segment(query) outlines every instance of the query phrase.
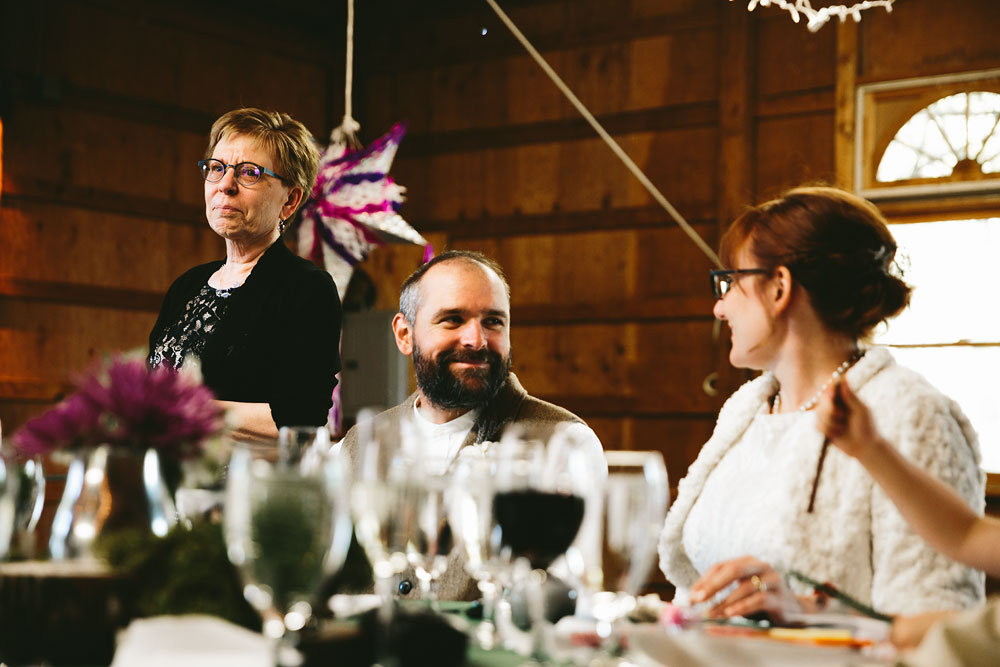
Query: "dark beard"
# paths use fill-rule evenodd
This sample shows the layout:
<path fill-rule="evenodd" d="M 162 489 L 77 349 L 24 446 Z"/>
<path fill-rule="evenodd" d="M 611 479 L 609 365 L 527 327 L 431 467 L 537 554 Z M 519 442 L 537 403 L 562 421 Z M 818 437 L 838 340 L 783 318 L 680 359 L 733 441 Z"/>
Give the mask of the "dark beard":
<path fill-rule="evenodd" d="M 414 344 L 413 357 L 417 383 L 424 397 L 436 407 L 448 409 L 471 409 L 483 406 L 496 395 L 506 380 L 511 368 L 511 355 L 504 358 L 492 350 L 447 350 L 440 353 L 436 359 L 423 355 L 420 349 Z M 484 362 L 488 363 L 487 369 L 468 369 L 457 375 L 449 368 L 452 362 Z"/>

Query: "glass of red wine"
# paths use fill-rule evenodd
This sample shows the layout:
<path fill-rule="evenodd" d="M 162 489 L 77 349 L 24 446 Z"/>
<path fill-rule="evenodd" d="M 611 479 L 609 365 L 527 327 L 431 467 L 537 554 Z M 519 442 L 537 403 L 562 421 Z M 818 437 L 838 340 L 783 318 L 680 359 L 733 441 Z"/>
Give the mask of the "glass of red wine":
<path fill-rule="evenodd" d="M 545 602 L 538 582 L 544 582 L 547 570 L 573 547 L 581 536 L 581 526 L 585 525 L 588 505 L 602 490 L 605 470 L 603 458 L 586 439 L 576 437 L 571 429 L 558 428 L 552 434 L 507 433 L 491 454 L 495 457 L 495 479 L 492 506 L 493 521 L 506 560 L 511 584 L 524 591 L 531 623 L 531 643 L 530 658 L 537 663 L 546 662 L 549 654 L 546 644 Z"/>

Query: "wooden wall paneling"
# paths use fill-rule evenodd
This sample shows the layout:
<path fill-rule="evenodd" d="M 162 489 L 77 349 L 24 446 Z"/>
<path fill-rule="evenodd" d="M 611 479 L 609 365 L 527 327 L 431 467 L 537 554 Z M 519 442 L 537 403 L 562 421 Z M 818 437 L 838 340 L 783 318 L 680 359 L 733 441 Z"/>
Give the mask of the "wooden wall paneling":
<path fill-rule="evenodd" d="M 526 53 L 512 55 L 505 60 L 506 78 L 504 86 L 508 119 L 509 123 L 535 123 L 574 117 L 577 112 L 561 92 L 532 58 Z M 566 62 L 573 53 L 569 51 L 551 51 L 543 54 L 547 62 L 575 92 L 576 81 L 570 81 L 568 68 Z"/>
<path fill-rule="evenodd" d="M 245 35 L 216 29 L 211 35 L 189 32 L 121 12 L 112 7 L 65 3 L 37 17 L 44 22 L 37 65 L 40 72 L 77 85 L 119 95 L 195 109 L 207 109 L 217 114 L 239 105 L 277 107 L 290 112 L 317 133 L 325 124 L 325 109 L 315 101 L 325 93 L 325 72 L 322 66 L 265 52 L 255 59 L 253 73 L 248 75 L 244 59 L 233 55 L 232 48 L 246 46 Z M 204 49 L 207 42 L 218 44 L 224 55 L 214 61 L 205 59 Z"/>
<path fill-rule="evenodd" d="M 832 111 L 826 113 L 788 118 L 766 119 L 760 120 L 757 125 L 757 152 L 755 165 L 758 199 L 763 200 L 775 196 L 786 188 L 809 182 L 833 183 L 835 176 L 834 141 L 835 117 Z"/>
<path fill-rule="evenodd" d="M 703 218 L 716 196 L 714 180 L 703 177 L 707 173 L 714 173 L 717 157 L 717 132 L 715 127 L 695 127 L 662 132 L 632 134 L 622 143 L 623 147 L 647 176 L 688 220 Z M 650 205 L 654 202 L 643 186 L 609 153 L 608 170 L 617 170 L 626 174 L 624 201 L 615 193 L 611 200 L 611 205 L 637 206 Z"/>
<path fill-rule="evenodd" d="M 531 305 L 564 306 L 568 307 L 605 302 L 619 302 L 634 297 L 635 287 L 636 235 L 631 231 L 614 231 L 610 232 L 586 232 L 557 235 L 510 236 L 495 241 L 495 257 L 504 268 L 511 286 L 513 306 L 520 308 Z M 478 250 L 487 246 L 483 241 L 475 239 L 463 239 L 455 243 L 456 248 Z"/>
<path fill-rule="evenodd" d="M 717 218 L 718 238 L 726 227 L 753 198 L 754 188 L 752 166 L 753 144 L 753 103 L 756 87 L 752 63 L 757 61 L 750 16 L 746 11 L 730 11 L 723 14 L 720 43 L 722 50 L 719 60 L 719 78 L 720 82 L 719 111 L 718 203 Z M 717 242 L 710 245 L 717 248 Z"/>
<path fill-rule="evenodd" d="M 894 6 L 892 14 L 879 11 L 867 12 L 859 27 L 859 82 L 863 83 L 991 68 L 1000 66 L 1000 44 L 995 37 L 1000 21 L 1000 4 L 992 0 L 950 0 L 946 3 L 933 0 L 907 0 Z"/>
<path fill-rule="evenodd" d="M 629 395 L 628 374 L 634 360 L 634 349 L 628 325 L 614 324 L 582 325 L 515 325 L 511 327 L 512 350 L 516 371 L 530 393 L 542 396 L 559 397 L 559 404 L 563 404 L 566 396 L 602 397 L 611 396 L 624 397 Z"/>
<path fill-rule="evenodd" d="M 431 88 L 424 94 L 429 94 L 434 101 L 430 113 L 430 131 L 443 131 L 502 125 L 507 122 L 507 101 L 506 88 L 507 78 L 503 61 L 487 60 L 459 64 L 435 70 L 431 77 Z"/>
<path fill-rule="evenodd" d="M 557 278 L 564 267 L 558 261 L 557 248 L 560 238 L 550 235 L 522 236 L 494 239 L 461 239 L 452 244 L 453 248 L 483 252 L 497 260 L 504 270 L 511 288 L 512 308 L 517 309 L 536 304 L 550 304 L 561 299 L 560 288 Z M 515 316 L 511 326 L 517 327 L 518 323 Z"/>
<path fill-rule="evenodd" d="M 634 9 L 631 2 L 607 2 L 603 0 L 590 0 L 586 2 L 538 1 L 521 4 L 507 1 L 501 5 L 541 53 L 563 48 L 590 47 L 652 35 L 691 32 L 718 22 L 718 8 L 715 3 L 692 0 L 663 2 Z M 377 52 L 388 51 L 397 54 L 396 58 L 381 58 L 374 71 L 382 71 L 402 67 L 441 67 L 455 62 L 502 58 L 522 53 L 523 49 L 486 5 L 466 2 L 455 6 L 434 5 L 435 11 L 427 11 L 426 6 L 402 2 L 394 7 L 406 28 L 392 33 L 379 26 L 379 34 L 371 34 L 370 48 Z M 363 20 L 358 20 L 359 27 L 367 23 Z M 487 35 L 482 35 L 482 28 L 487 28 Z"/>
<path fill-rule="evenodd" d="M 69 374 L 83 369 L 89 362 L 105 352 L 144 347 L 155 318 L 155 312 L 122 310 L 79 306 L 68 306 L 3 298 L 0 302 L 0 358 L 4 359 L 4 375 L 23 378 L 32 378 L 57 382 L 64 380 Z"/>
<path fill-rule="evenodd" d="M 636 324 L 635 349 L 632 366 L 628 374 L 633 410 L 638 414 L 660 413 L 665 412 L 714 414 L 722 403 L 719 399 L 707 396 L 701 389 L 706 376 L 716 369 L 716 353 L 711 340 L 712 319 L 710 315 L 703 320 Z"/>
<path fill-rule="evenodd" d="M 201 226 L 175 224 L 62 206 L 13 200 L 5 203 L 3 242 L 0 246 L 0 276 L 58 283 L 72 283 L 84 286 L 117 287 L 163 293 L 178 274 L 179 267 L 191 266 L 223 257 L 225 253 L 223 242 L 204 222 Z"/>
<path fill-rule="evenodd" d="M 625 449 L 629 439 L 628 434 L 630 430 L 628 425 L 629 419 L 601 417 L 589 417 L 578 414 L 596 434 L 605 450 L 616 450 Z"/>
<path fill-rule="evenodd" d="M 51 185 L 53 191 L 72 186 L 186 204 L 204 206 L 200 182 L 195 189 L 190 182 L 199 178 L 193 163 L 199 159 L 203 149 L 190 153 L 200 142 L 187 134 L 164 128 L 152 128 L 145 124 L 52 106 L 18 105 L 8 114 L 10 131 L 7 141 L 8 178 L 16 184 L 19 179 L 30 179 Z"/>
<path fill-rule="evenodd" d="M 355 53 L 355 74 L 352 105 L 355 118 L 361 121 L 360 137 L 364 143 L 368 143 L 385 132 L 396 122 L 404 121 L 408 122 L 408 132 L 412 134 L 430 132 L 435 98 L 427 92 L 432 88 L 433 71 L 428 69 L 415 69 L 403 71 L 392 71 L 360 76 L 370 64 L 358 62 L 362 53 Z M 334 109 L 343 114 L 342 88 L 334 90 Z M 407 145 L 405 138 L 400 149 Z"/>
<path fill-rule="evenodd" d="M 645 300 L 666 297 L 710 297 L 708 272 L 714 265 L 698 250 L 679 227 L 665 220 L 662 227 L 635 232 L 636 273 L 634 294 L 636 299 Z M 713 248 L 718 246 L 718 233 L 714 223 L 694 224 L 695 231 Z"/>
<path fill-rule="evenodd" d="M 375 309 L 398 310 L 399 291 L 403 281 L 421 265 L 425 248 L 407 244 L 394 244 L 374 249 L 364 262 L 358 265 L 371 279 L 375 285 L 376 297 Z M 423 233 L 425 237 L 432 244 L 437 255 L 447 249 L 447 237 L 443 235 Z"/>
<path fill-rule="evenodd" d="M 715 421 L 714 417 L 681 418 L 653 416 L 649 417 L 636 417 L 630 421 L 633 434 L 630 448 L 640 450 L 657 450 L 663 453 L 667 467 L 669 482 L 672 489 L 676 489 L 677 484 L 685 475 L 690 464 L 696 457 L 702 446 L 709 438 L 714 428 Z"/>
<path fill-rule="evenodd" d="M 628 41 L 629 59 L 629 84 L 626 108 L 640 109 L 714 101 L 719 96 L 720 80 L 714 75 L 719 66 L 719 33 L 716 26 L 709 25 L 695 30 L 636 38 Z"/>
<path fill-rule="evenodd" d="M 859 31 L 858 24 L 854 22 L 841 22 L 837 25 L 836 40 L 836 88 L 834 154 L 835 164 L 835 184 L 839 187 L 850 190 L 854 188 L 855 166 L 854 162 L 855 146 L 855 114 L 856 92 L 859 58 Z"/>
<path fill-rule="evenodd" d="M 757 96 L 764 98 L 790 92 L 832 88 L 835 83 L 836 32 L 831 25 L 814 33 L 809 31 L 804 22 L 794 23 L 784 11 L 759 11 L 750 16 L 756 28 L 756 72 Z"/>

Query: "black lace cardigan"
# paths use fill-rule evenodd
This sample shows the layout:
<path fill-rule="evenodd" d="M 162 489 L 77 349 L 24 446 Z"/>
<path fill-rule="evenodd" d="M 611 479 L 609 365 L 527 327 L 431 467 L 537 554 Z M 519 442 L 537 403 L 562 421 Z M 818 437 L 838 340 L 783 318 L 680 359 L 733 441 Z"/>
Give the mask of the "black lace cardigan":
<path fill-rule="evenodd" d="M 242 286 L 232 292 L 223 318 L 207 342 L 200 358 L 205 382 L 221 400 L 269 404 L 276 425 L 324 425 L 332 403 L 332 392 L 337 382 L 335 375 L 340 369 L 339 349 L 342 315 L 340 300 L 331 276 L 310 262 L 295 255 L 279 240 L 264 253 Z M 215 261 L 192 268 L 177 279 L 169 289 L 149 338 L 151 351 L 162 340 L 167 330 L 182 318 L 187 303 L 195 297 L 223 262 Z"/>

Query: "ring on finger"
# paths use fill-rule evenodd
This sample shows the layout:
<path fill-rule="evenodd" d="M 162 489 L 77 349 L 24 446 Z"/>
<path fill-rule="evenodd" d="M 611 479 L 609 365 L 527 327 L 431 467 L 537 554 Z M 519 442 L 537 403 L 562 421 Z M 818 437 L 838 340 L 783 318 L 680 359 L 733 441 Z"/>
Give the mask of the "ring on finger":
<path fill-rule="evenodd" d="M 757 574 L 751 576 L 750 581 L 751 583 L 758 592 L 765 593 L 767 592 L 769 588 L 766 582 L 763 581 Z"/>

